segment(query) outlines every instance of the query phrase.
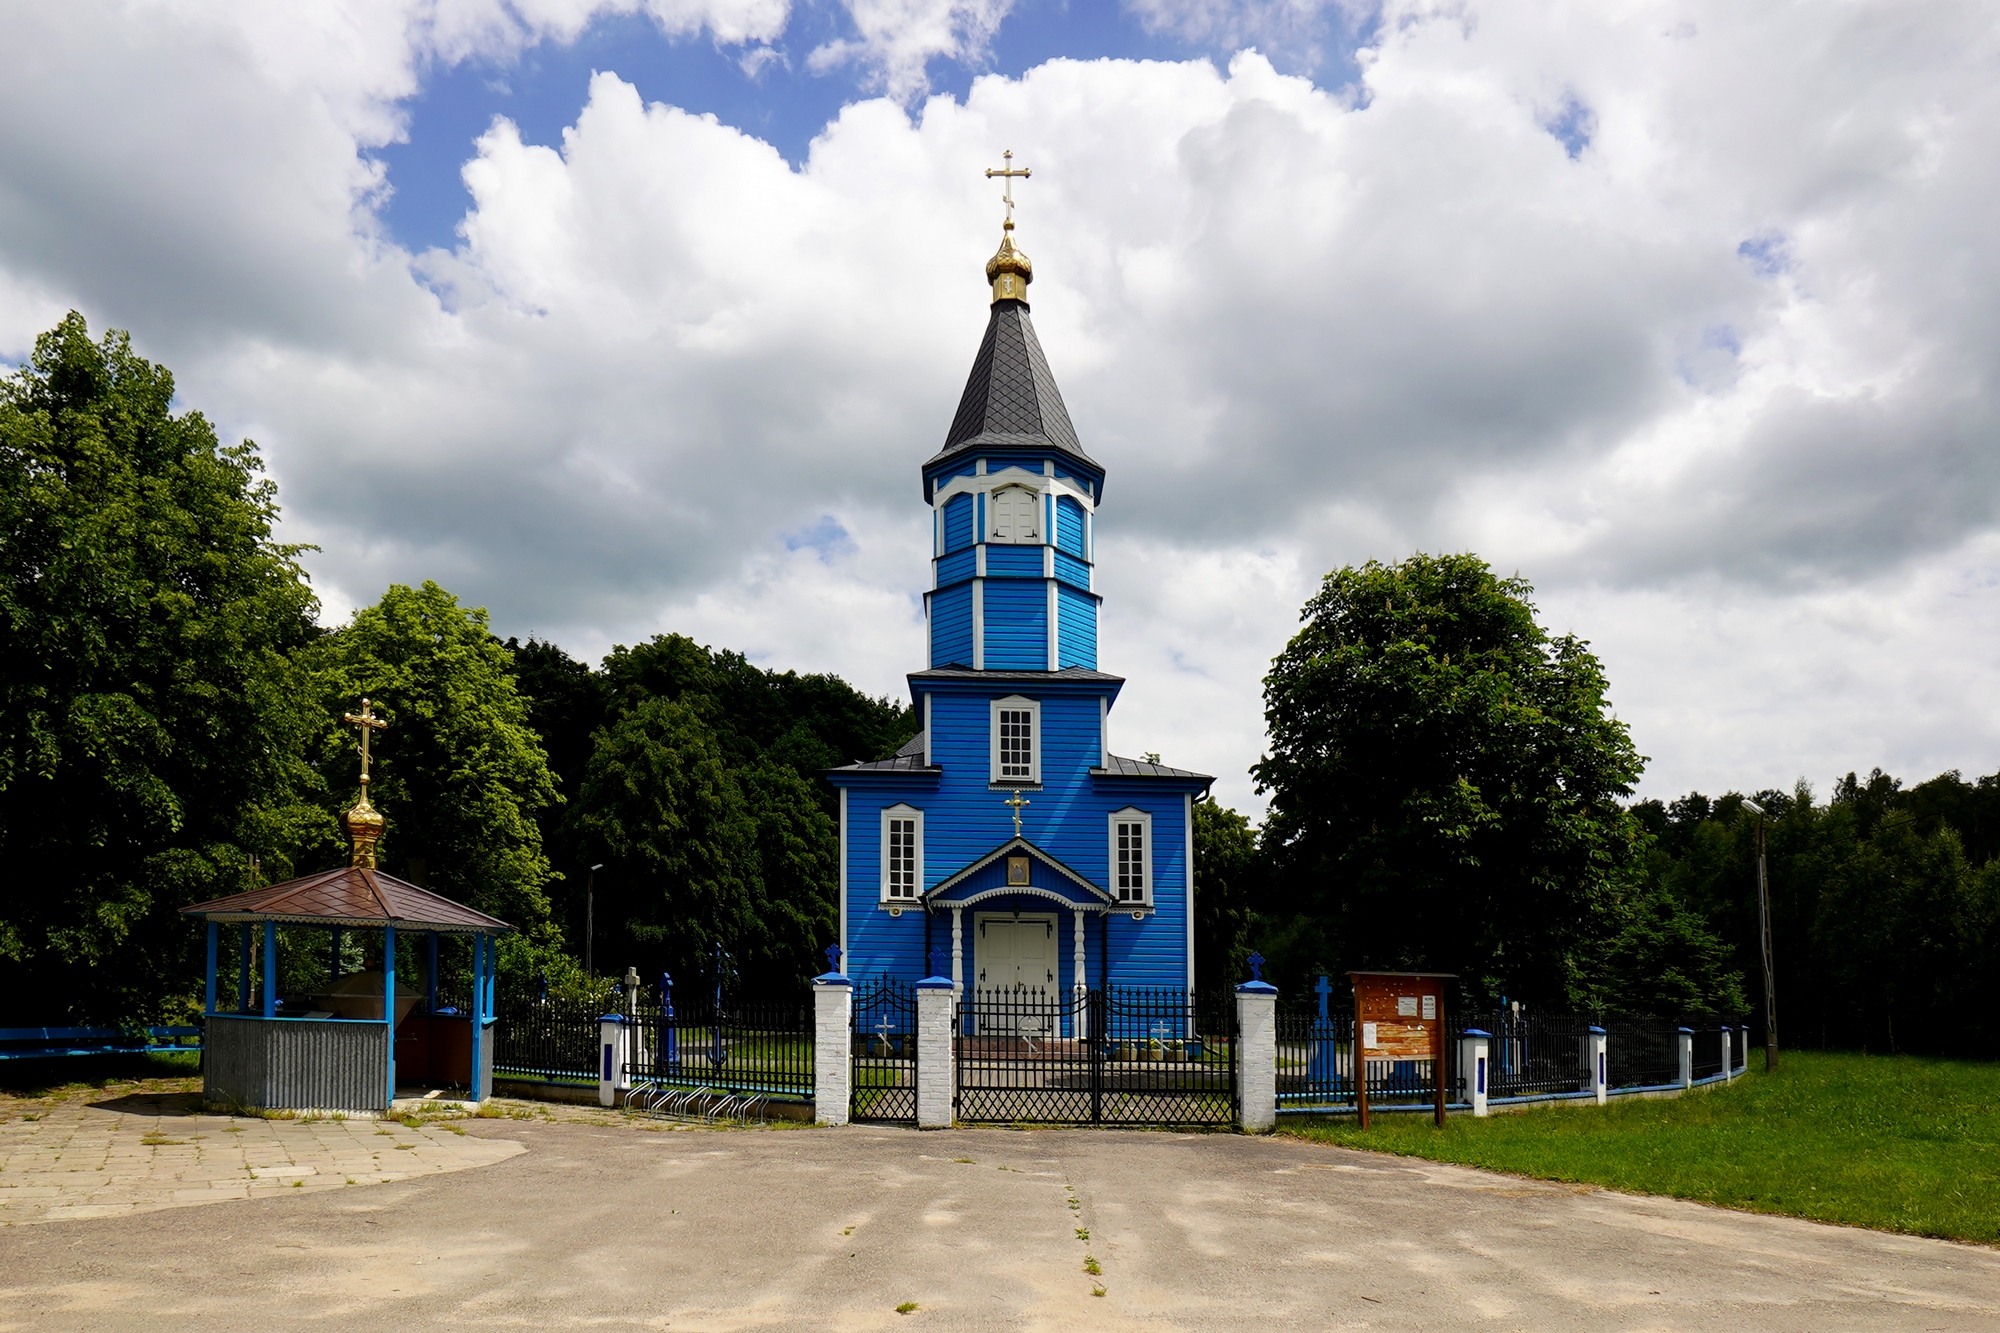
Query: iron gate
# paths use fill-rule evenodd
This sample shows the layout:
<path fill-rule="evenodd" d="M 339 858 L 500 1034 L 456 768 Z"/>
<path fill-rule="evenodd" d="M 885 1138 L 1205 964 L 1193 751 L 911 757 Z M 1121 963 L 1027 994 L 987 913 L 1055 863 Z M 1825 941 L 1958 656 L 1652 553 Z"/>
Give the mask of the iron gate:
<path fill-rule="evenodd" d="M 916 1123 L 916 1005 L 914 985 L 884 977 L 861 984 L 854 993 L 850 1032 L 852 1049 L 850 1109 L 851 1119 Z"/>
<path fill-rule="evenodd" d="M 968 1122 L 1230 1126 L 1237 1118 L 1234 997 L 1226 993 L 1202 997 L 1171 989 L 1113 987 L 1081 993 L 1052 993 L 1034 990 L 974 991 L 958 1005 L 955 1034 L 957 1064 L 956 1119 Z"/>

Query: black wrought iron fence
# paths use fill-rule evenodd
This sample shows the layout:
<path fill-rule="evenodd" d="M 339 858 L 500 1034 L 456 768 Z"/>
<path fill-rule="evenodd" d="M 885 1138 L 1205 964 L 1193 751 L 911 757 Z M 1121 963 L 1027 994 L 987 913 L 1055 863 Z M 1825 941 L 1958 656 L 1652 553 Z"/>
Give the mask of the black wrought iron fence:
<path fill-rule="evenodd" d="M 1593 1086 L 1592 1073 L 1584 1045 L 1594 1021 L 1586 1016 L 1509 1010 L 1451 1014 L 1449 1030 L 1455 1040 L 1467 1030 L 1482 1030 L 1488 1034 L 1488 1097 L 1494 1099 L 1559 1095 L 1585 1091 Z"/>
<path fill-rule="evenodd" d="M 626 1075 L 634 1084 L 789 1100 L 809 1100 L 814 1094 L 814 1043 L 812 1006 L 805 999 L 722 1000 L 719 1006 L 711 994 L 674 1000 L 669 1013 L 656 1006 L 631 1015 Z"/>
<path fill-rule="evenodd" d="M 862 982 L 854 991 L 851 1024 L 851 1070 L 850 1115 L 853 1119 L 913 1123 L 916 1118 L 916 1000 L 914 984 L 884 977 Z"/>
<path fill-rule="evenodd" d="M 973 1122 L 1228 1125 L 1236 1118 L 1234 996 L 1148 988 L 1113 987 L 1084 993 L 1029 990 L 974 991 L 961 999 L 956 1027 L 957 1119 Z"/>
<path fill-rule="evenodd" d="M 1607 1083 L 1612 1088 L 1641 1088 L 1677 1085 L 1679 1080 L 1678 1022 L 1664 1019 L 1612 1019 L 1603 1023 L 1607 1033 Z"/>
<path fill-rule="evenodd" d="M 1328 1014 L 1281 1012 L 1277 1015 L 1277 1097 L 1280 1108 L 1301 1110 L 1311 1108 L 1352 1108 L 1356 1102 L 1352 1074 L 1353 1016 L 1351 1011 Z"/>
<path fill-rule="evenodd" d="M 1686 1025 L 1692 1027 L 1692 1076 L 1696 1081 L 1719 1076 L 1725 1072 L 1721 1023 L 1710 1020 L 1695 1020 Z"/>
<path fill-rule="evenodd" d="M 597 1082 L 599 1075 L 599 1039 L 601 1010 L 575 1003 L 551 1000 L 503 1001 L 497 1016 L 494 1067 L 495 1075 L 549 1081 Z"/>

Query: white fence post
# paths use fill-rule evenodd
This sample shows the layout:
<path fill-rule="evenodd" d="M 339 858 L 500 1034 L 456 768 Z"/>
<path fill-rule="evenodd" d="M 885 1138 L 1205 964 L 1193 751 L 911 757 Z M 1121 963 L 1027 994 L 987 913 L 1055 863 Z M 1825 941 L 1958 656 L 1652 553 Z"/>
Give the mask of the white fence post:
<path fill-rule="evenodd" d="M 1732 1046 L 1732 1029 L 1725 1024 L 1721 1028 L 1721 1050 L 1724 1083 L 1734 1080 L 1734 1062 Z"/>
<path fill-rule="evenodd" d="M 1275 1011 L 1277 989 L 1269 983 L 1255 979 L 1235 987 L 1237 1010 L 1237 1070 L 1239 1101 L 1239 1128 L 1250 1133 L 1268 1133 L 1275 1129 L 1277 1108 L 1277 1049 Z"/>
<path fill-rule="evenodd" d="M 814 1070 L 815 1074 L 815 1120 L 822 1126 L 836 1126 L 848 1124 L 850 1111 L 852 1050 L 851 1038 L 852 984 L 844 974 L 830 972 L 814 978 L 815 1024 Z"/>
<path fill-rule="evenodd" d="M 1583 1059 L 1586 1075 L 1596 1103 L 1603 1106 L 1608 1100 L 1607 1033 L 1601 1026 L 1590 1026 L 1583 1039 Z"/>
<path fill-rule="evenodd" d="M 954 985 L 949 977 L 934 975 L 917 981 L 917 1040 L 916 1067 L 917 1124 L 920 1129 L 950 1128 L 954 1122 L 955 1064 L 953 1047 Z"/>
<path fill-rule="evenodd" d="M 631 1088 L 627 1066 L 629 1054 L 629 1030 L 624 1014 L 610 1013 L 600 1016 L 600 1058 L 598 1099 L 601 1106 L 610 1107 L 616 1105 L 617 1093 Z"/>
<path fill-rule="evenodd" d="M 1692 1089 L 1693 1083 L 1693 1029 L 1681 1026 L 1678 1030 L 1679 1060 L 1679 1082 L 1684 1090 Z"/>
<path fill-rule="evenodd" d="M 1463 1032 L 1460 1044 L 1460 1068 L 1463 1072 L 1472 1115 L 1481 1118 L 1489 1116 L 1488 1096 L 1488 1076 L 1490 1052 L 1490 1033 L 1474 1028 Z"/>

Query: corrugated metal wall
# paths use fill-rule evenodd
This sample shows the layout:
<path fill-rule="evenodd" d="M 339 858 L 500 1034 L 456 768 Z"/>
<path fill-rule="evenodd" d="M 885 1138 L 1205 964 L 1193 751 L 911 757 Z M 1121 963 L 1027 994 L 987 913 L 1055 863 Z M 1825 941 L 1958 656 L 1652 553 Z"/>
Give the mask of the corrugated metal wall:
<path fill-rule="evenodd" d="M 313 1108 L 360 1111 L 387 1108 L 387 1026 L 377 1023 L 216 1015 L 209 1018 L 204 1039 L 204 1100 L 215 1104 L 253 1108 Z"/>

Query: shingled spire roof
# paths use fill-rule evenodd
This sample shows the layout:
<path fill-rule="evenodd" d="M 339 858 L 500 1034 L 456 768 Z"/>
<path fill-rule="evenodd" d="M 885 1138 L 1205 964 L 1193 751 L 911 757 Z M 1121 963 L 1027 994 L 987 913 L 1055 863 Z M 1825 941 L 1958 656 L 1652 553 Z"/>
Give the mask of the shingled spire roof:
<path fill-rule="evenodd" d="M 1073 426 L 1033 328 L 1026 303 L 1017 299 L 994 301 L 988 326 L 939 459 L 969 448 L 1053 448 L 1089 461 Z"/>

